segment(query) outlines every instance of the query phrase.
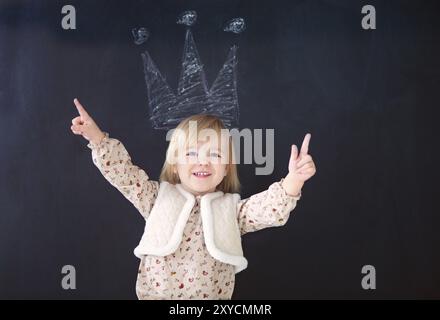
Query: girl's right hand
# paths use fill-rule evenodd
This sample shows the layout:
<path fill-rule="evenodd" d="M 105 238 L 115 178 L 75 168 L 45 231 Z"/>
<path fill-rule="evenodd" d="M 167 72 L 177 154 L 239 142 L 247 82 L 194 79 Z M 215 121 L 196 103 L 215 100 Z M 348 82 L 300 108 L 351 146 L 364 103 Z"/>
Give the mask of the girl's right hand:
<path fill-rule="evenodd" d="M 72 132 L 76 135 L 81 135 L 87 140 L 94 144 L 98 144 L 103 139 L 105 135 L 99 128 L 91 116 L 87 113 L 85 109 L 75 97 L 74 103 L 78 111 L 79 116 L 72 119 L 72 124 L 71 128 Z"/>

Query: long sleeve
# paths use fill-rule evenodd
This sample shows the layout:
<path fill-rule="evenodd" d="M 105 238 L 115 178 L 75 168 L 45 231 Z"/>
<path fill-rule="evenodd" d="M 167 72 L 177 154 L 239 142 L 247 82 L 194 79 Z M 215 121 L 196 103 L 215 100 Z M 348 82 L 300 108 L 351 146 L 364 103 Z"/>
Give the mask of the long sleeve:
<path fill-rule="evenodd" d="M 103 175 L 105 179 L 111 183 L 116 188 L 134 205 L 146 220 L 157 196 L 159 187 L 159 182 L 150 180 L 146 172 L 137 166 L 132 164 L 131 158 L 123 145 L 119 140 L 109 137 L 108 133 L 104 132 L 105 136 L 98 145 L 91 142 L 87 145 L 92 151 L 92 156 L 93 162 Z"/>
<path fill-rule="evenodd" d="M 297 201 L 301 198 L 301 194 L 294 196 L 287 194 L 282 186 L 283 178 L 281 181 L 275 182 L 266 190 L 239 201 L 237 205 L 239 229 L 240 228 L 241 235 L 246 233 L 260 230 L 269 227 L 283 226 L 287 221 L 290 215 L 290 213 L 296 206 Z"/>

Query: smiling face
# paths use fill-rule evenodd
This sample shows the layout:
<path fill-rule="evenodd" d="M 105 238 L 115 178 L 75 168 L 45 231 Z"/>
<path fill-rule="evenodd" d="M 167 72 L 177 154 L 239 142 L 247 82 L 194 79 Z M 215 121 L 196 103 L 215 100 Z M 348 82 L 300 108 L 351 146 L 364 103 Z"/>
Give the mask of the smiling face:
<path fill-rule="evenodd" d="M 175 165 L 174 170 L 178 175 L 183 188 L 195 195 L 201 195 L 215 191 L 217 186 L 219 185 L 227 174 L 227 164 L 225 161 L 226 154 L 221 150 L 225 150 L 224 147 L 219 147 L 219 145 L 208 140 L 209 141 L 198 141 L 197 145 L 190 145 L 183 150 L 183 154 Z"/>
<path fill-rule="evenodd" d="M 237 172 L 234 153 L 234 145 L 232 137 L 228 129 L 226 129 L 222 121 L 216 116 L 205 114 L 197 114 L 189 117 L 181 121 L 175 129 L 167 134 L 167 140 L 170 140 L 167 150 L 166 157 L 160 176 L 160 181 L 166 181 L 172 184 L 181 184 L 184 189 L 195 195 L 200 195 L 216 191 L 221 191 L 225 193 L 237 193 L 240 189 L 240 184 Z"/>

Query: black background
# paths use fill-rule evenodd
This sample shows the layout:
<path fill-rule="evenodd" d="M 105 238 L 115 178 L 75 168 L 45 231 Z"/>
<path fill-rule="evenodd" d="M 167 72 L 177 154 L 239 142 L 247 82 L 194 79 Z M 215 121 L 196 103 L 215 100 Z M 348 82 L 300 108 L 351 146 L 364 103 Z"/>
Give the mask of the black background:
<path fill-rule="evenodd" d="M 139 261 L 132 252 L 143 232 L 143 219 L 133 206 L 103 178 L 93 163 L 85 140 L 70 133 L 71 119 L 77 115 L 72 100 L 77 96 L 104 131 L 123 142 L 136 164 L 145 169 L 152 179 L 157 179 L 164 160 L 167 145 L 164 131 L 153 130 L 148 119 L 147 95 L 140 53 L 147 49 L 172 87 L 177 87 L 185 29 L 174 21 L 183 10 L 196 10 L 200 18 L 192 30 L 211 85 L 232 44 L 238 44 L 238 78 L 241 128 L 275 128 L 275 170 L 271 176 L 255 176 L 255 165 L 241 165 L 242 199 L 263 190 L 286 174 L 291 143 L 300 144 L 306 132 L 312 132 L 310 151 L 317 166 L 317 174 L 303 187 L 303 195 L 286 226 L 244 235 L 243 244 L 250 267 L 238 275 L 233 299 L 350 298 L 440 298 L 440 247 L 438 197 L 437 99 L 439 88 L 439 8 L 434 1 L 211 1 L 2 1 L 0 9 L 0 298 L 112 298 L 135 299 L 135 283 Z M 69 264 L 77 268 L 77 290 L 64 291 L 61 287 L 61 267 Z M 361 267 L 368 264 L 376 267 L 378 289 L 366 291 L 361 288 Z M 373 4 L 377 12 L 377 30 L 363 30 L 361 9 L 364 4 Z M 61 8 L 67 4 L 76 6 L 77 30 L 63 30 Z M 243 16 L 248 30 L 238 35 L 222 32 L 227 20 Z M 135 46 L 131 34 L 131 27 L 148 27 L 152 36 L 146 44 Z"/>

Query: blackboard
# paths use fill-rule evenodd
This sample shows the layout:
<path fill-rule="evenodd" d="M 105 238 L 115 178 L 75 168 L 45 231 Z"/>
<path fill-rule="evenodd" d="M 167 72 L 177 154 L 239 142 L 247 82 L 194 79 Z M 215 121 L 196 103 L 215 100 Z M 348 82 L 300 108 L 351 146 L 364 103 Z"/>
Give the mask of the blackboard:
<path fill-rule="evenodd" d="M 147 95 L 140 54 L 147 48 L 172 88 L 176 89 L 185 29 L 174 22 L 183 10 L 196 10 L 199 17 L 192 29 L 208 79 L 212 83 L 231 45 L 238 44 L 238 89 L 240 109 L 240 128 L 273 128 L 275 132 L 275 169 L 271 175 L 255 176 L 255 164 L 239 165 L 243 198 L 264 190 L 273 182 L 286 175 L 290 144 L 300 144 L 306 132 L 312 133 L 310 152 L 317 166 L 317 174 L 304 186 L 302 198 L 285 227 L 268 229 L 243 236 L 243 245 L 250 266 L 238 276 L 233 299 L 352 298 L 440 298 L 440 244 L 437 196 L 438 185 L 437 98 L 440 81 L 438 5 L 433 1 L 369 1 L 376 9 L 377 29 L 365 30 L 361 27 L 363 1 L 168 1 L 2 1 L 0 5 L 0 256 L 0 298 L 104 299 L 109 298 L 136 299 L 134 287 L 139 260 L 131 253 L 143 232 L 143 219 L 129 202 L 105 180 L 93 164 L 86 141 L 70 133 L 70 121 L 77 114 L 72 101 L 77 96 L 104 131 L 123 142 L 135 163 L 146 170 L 152 179 L 158 179 L 167 146 L 164 131 L 153 129 L 148 118 Z M 377 289 L 365 291 L 361 285 L 363 265 L 374 265 L 377 276 Z M 61 288 L 63 265 L 72 265 L 76 267 L 77 287 L 74 291 Z M 61 8 L 67 4 L 76 7 L 76 30 L 63 30 Z M 248 29 L 237 35 L 221 31 L 224 23 L 235 17 L 244 17 Z M 134 45 L 130 29 L 141 26 L 148 28 L 152 35 L 144 45 Z"/>

